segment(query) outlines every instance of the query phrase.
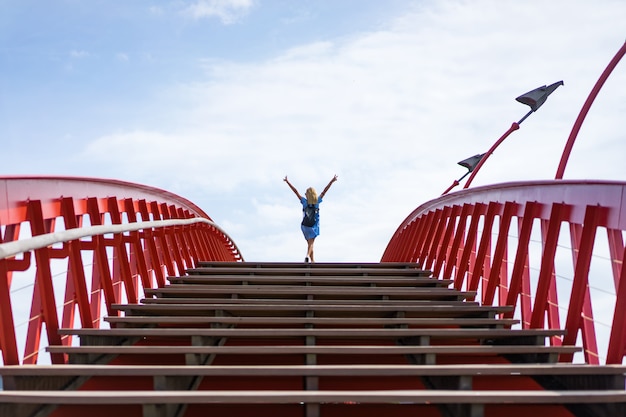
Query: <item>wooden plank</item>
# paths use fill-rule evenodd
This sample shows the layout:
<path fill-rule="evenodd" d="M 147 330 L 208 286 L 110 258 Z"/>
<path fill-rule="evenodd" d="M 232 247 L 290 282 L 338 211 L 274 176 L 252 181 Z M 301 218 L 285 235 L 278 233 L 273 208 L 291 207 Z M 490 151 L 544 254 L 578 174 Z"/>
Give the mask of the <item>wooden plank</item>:
<path fill-rule="evenodd" d="M 167 277 L 172 284 L 184 283 L 195 284 L 208 284 L 230 282 L 239 283 L 243 282 L 252 283 L 306 283 L 329 286 L 336 285 L 377 285 L 382 284 L 386 286 L 404 286 L 447 287 L 452 284 L 453 280 L 439 280 L 434 278 L 420 277 L 374 276 L 313 276 L 291 275 L 239 275 L 233 274 L 227 275 L 214 274 L 210 275 L 190 275 L 178 277 Z"/>
<path fill-rule="evenodd" d="M 353 402 L 362 403 L 446 404 L 547 404 L 612 403 L 626 403 L 626 391 L 618 390 L 553 391 L 539 390 L 516 391 L 508 390 L 394 390 L 368 391 L 284 391 L 270 390 L 252 391 L 237 390 L 233 391 L 0 391 L 0 403 L 63 404 L 90 405 L 103 404 L 209 404 L 213 403 L 232 404 L 270 404 L 337 403 Z"/>
<path fill-rule="evenodd" d="M 378 318 L 364 317 L 288 317 L 284 316 L 264 317 L 226 316 L 222 317 L 210 316 L 108 316 L 103 319 L 116 326 L 122 325 L 126 326 L 131 325 L 139 326 L 150 325 L 167 325 L 178 324 L 182 325 L 223 323 L 224 324 L 257 325 L 276 325 L 280 324 L 291 325 L 302 325 L 306 324 L 317 325 L 346 325 L 371 326 L 376 325 L 385 326 L 423 326 L 442 327 L 453 326 L 462 328 L 472 326 L 497 327 L 509 327 L 520 323 L 519 319 L 477 318 L 454 317 L 450 318 L 412 318 L 408 317 L 402 318 L 396 318 L 382 317 Z"/>
<path fill-rule="evenodd" d="M 547 375 L 626 375 L 626 365 L 552 364 L 491 364 L 487 366 L 478 364 L 428 365 L 364 365 L 360 364 L 348 365 L 251 365 L 207 366 L 175 365 L 76 365 L 20 365 L 0 367 L 0 375 L 7 376 L 135 376 L 154 376 L 158 375 L 175 376 L 188 376 L 192 375 L 211 376 L 378 376 L 522 376 Z"/>
<path fill-rule="evenodd" d="M 479 306 L 453 306 L 447 307 L 422 305 L 409 308 L 390 305 L 386 306 L 374 306 L 377 308 L 363 308 L 367 306 L 353 308 L 342 306 L 325 305 L 320 307 L 313 305 L 266 305 L 210 304 L 151 304 L 117 305 L 113 304 L 113 308 L 122 311 L 128 315 L 165 315 L 169 316 L 184 315 L 203 315 L 262 316 L 284 316 L 288 317 L 312 315 L 319 317 L 387 317 L 401 315 L 405 317 L 437 318 L 456 317 L 478 317 L 489 318 L 507 311 L 507 307 L 495 308 L 490 308 Z"/>
<path fill-rule="evenodd" d="M 334 299 L 324 298 L 320 299 L 288 298 L 254 298 L 250 297 L 226 298 L 212 298 L 208 297 L 198 298 L 171 298 L 146 298 L 139 300 L 143 304 L 177 304 L 181 305 L 190 304 L 198 304 L 207 305 L 216 304 L 220 305 L 227 304 L 261 304 L 266 306 L 279 305 L 300 305 L 304 303 L 308 305 L 323 305 L 327 306 L 331 305 L 342 306 L 361 305 L 376 306 L 380 305 L 389 306 L 397 306 L 401 308 L 408 304 L 416 306 L 418 305 L 429 306 L 444 306 L 448 307 L 457 306 L 478 306 L 479 302 L 458 300 L 401 300 L 391 299 L 387 300 L 377 299 Z"/>
<path fill-rule="evenodd" d="M 350 296 L 398 296 L 409 299 L 417 298 L 422 299 L 457 298 L 462 299 L 475 298 L 477 291 L 461 291 L 445 288 L 403 287 L 379 287 L 330 286 L 258 285 L 203 285 L 179 284 L 164 287 L 144 290 L 146 295 L 155 296 L 189 296 L 200 297 L 204 295 L 227 294 L 270 294 L 274 296 L 281 295 L 328 295 L 345 297 Z"/>
<path fill-rule="evenodd" d="M 333 275 L 356 276 L 383 276 L 390 275 L 410 277 L 423 277 L 430 276 L 430 271 L 425 271 L 418 269 L 404 269 L 379 267 L 373 268 L 360 268 L 305 266 L 266 267 L 262 268 L 243 266 L 236 266 L 232 267 L 200 267 L 187 270 L 188 275 L 234 274 L 241 275 L 247 274 L 252 275 L 297 275 L 316 276 Z"/>
<path fill-rule="evenodd" d="M 361 263 L 347 262 L 317 262 L 312 264 L 300 262 L 257 261 L 235 262 L 209 261 L 200 261 L 197 266 L 208 268 L 222 268 L 241 267 L 243 266 L 251 268 L 282 268 L 286 267 L 313 268 L 323 269 L 330 268 L 359 269 L 416 269 L 421 270 L 421 266 L 417 263 L 411 262 L 365 262 Z"/>
<path fill-rule="evenodd" d="M 322 345 L 280 345 L 236 346 L 227 345 L 219 346 L 113 346 L 63 346 L 54 345 L 46 347 L 46 351 L 53 353 L 82 354 L 129 354 L 133 355 L 156 354 L 217 354 L 240 355 L 278 355 L 291 354 L 374 355 L 417 355 L 426 354 L 449 355 L 510 355 L 547 354 L 554 353 L 559 354 L 580 352 L 581 348 L 573 346 L 493 345 L 453 345 L 437 346 L 357 345 L 326 346 Z"/>
<path fill-rule="evenodd" d="M 335 328 L 331 329 L 323 328 L 293 328 L 289 329 L 281 328 L 133 328 L 104 329 L 59 329 L 59 334 L 64 335 L 110 337 L 186 337 L 197 336 L 234 338 L 239 337 L 267 338 L 284 337 L 307 337 L 312 336 L 318 338 L 396 338 L 417 337 L 467 339 L 499 339 L 532 337 L 541 338 L 565 335 L 565 330 L 525 329 L 453 329 L 411 328 L 379 328 L 375 329 Z"/>
<path fill-rule="evenodd" d="M 204 310 L 255 311 L 310 311 L 319 312 L 323 311 L 340 312 L 395 312 L 400 311 L 429 313 L 433 315 L 445 314 L 453 316 L 471 313 L 478 314 L 482 312 L 502 313 L 512 311 L 512 307 L 506 306 L 454 305 L 383 305 L 351 304 L 343 305 L 300 303 L 296 305 L 269 303 L 263 305 L 247 304 L 242 305 L 220 304 L 188 304 L 166 305 L 126 304 L 112 304 L 113 309 L 124 311 L 135 310 L 139 311 L 144 310 L 162 311 L 164 312 L 176 310 Z"/>

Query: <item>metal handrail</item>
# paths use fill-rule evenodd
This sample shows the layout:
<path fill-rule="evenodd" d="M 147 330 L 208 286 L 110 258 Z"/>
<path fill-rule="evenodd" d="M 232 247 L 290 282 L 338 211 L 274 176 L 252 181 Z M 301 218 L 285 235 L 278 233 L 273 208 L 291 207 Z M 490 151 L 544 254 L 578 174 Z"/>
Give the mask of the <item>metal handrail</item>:
<path fill-rule="evenodd" d="M 80 239 L 86 237 L 110 234 L 114 234 L 155 228 L 186 225 L 198 223 L 204 223 L 212 226 L 225 235 L 232 243 L 237 252 L 240 252 L 237 246 L 227 233 L 220 227 L 212 221 L 207 219 L 199 218 L 166 220 L 139 222 L 116 225 L 107 225 L 83 227 L 79 228 L 45 234 L 25 239 L 0 244 L 0 259 L 5 259 L 23 253 L 47 247 L 58 243 L 62 243 Z"/>
<path fill-rule="evenodd" d="M 100 327 L 104 315 L 117 315 L 114 305 L 121 302 L 138 302 L 143 289 L 167 286 L 167 277 L 179 275 L 203 261 L 244 261 L 241 252 L 230 236 L 194 203 L 173 193 L 153 187 L 116 180 L 80 177 L 40 176 L 0 176 L 0 348 L 3 364 L 34 364 L 38 362 L 40 343 L 45 331 L 49 345 L 71 343 L 70 338 L 59 337 L 58 329 L 62 327 Z M 32 300 L 14 299 L 13 286 L 24 277 L 33 280 Z M 18 317 L 27 323 L 25 342 L 17 332 L 15 324 Z M 51 363 L 65 362 L 64 355 L 50 354 Z M 30 301 L 30 312 L 22 313 L 23 309 L 13 309 L 14 305 L 25 305 Z M 60 261 L 67 263 L 62 274 L 55 273 Z M 23 356 L 17 351 L 23 343 Z"/>

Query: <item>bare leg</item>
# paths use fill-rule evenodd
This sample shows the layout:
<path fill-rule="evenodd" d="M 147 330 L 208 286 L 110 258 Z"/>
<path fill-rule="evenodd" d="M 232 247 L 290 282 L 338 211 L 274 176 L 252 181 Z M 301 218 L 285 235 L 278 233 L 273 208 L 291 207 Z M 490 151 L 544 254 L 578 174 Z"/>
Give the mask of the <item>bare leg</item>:
<path fill-rule="evenodd" d="M 314 261 L 314 242 L 315 238 L 310 238 L 312 239 L 307 239 L 307 246 L 308 244 L 307 251 L 307 256 L 312 264 Z"/>

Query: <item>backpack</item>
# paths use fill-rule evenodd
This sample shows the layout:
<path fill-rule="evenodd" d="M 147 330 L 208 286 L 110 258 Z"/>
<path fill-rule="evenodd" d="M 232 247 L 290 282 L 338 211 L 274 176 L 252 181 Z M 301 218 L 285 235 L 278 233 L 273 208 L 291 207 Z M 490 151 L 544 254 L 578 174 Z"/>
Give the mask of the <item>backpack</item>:
<path fill-rule="evenodd" d="M 315 225 L 317 216 L 319 209 L 314 205 L 308 204 L 307 206 L 303 208 L 303 210 L 304 216 L 301 224 L 304 226 L 311 227 Z"/>

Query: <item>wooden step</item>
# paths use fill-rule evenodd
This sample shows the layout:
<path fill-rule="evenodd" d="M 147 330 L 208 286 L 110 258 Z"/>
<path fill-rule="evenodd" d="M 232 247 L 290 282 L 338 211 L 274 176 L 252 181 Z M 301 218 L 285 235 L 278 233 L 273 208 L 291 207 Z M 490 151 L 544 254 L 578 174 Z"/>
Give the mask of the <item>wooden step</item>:
<path fill-rule="evenodd" d="M 304 390 L 282 391 L 277 390 L 227 391 L 164 391 L 0 391 L 0 412 L 6 416 L 21 417 L 16 410 L 20 404 L 35 405 L 72 405 L 75 412 L 77 406 L 100 407 L 119 413 L 118 405 L 141 405 L 143 417 L 156 417 L 162 415 L 162 406 L 169 404 L 202 404 L 204 411 L 211 414 L 212 407 L 222 404 L 243 405 L 254 404 L 256 408 L 244 408 L 244 413 L 259 412 L 258 406 L 267 405 L 283 408 L 292 406 L 291 412 L 301 416 L 313 404 L 324 409 L 331 407 L 343 408 L 344 412 L 359 413 L 359 406 L 386 404 L 391 415 L 397 410 L 410 408 L 416 416 L 421 411 L 431 409 L 433 405 L 465 405 L 454 414 L 459 417 L 483 417 L 489 415 L 489 407 L 495 405 L 512 405 L 529 413 L 537 413 L 537 405 L 584 404 L 593 403 L 603 416 L 623 416 L 626 412 L 626 392 L 619 390 L 552 391 L 542 390 L 517 391 L 513 390 L 393 390 L 370 391 L 365 390 L 347 391 L 308 391 Z M 315 407 L 311 414 L 321 413 Z M 89 407 L 82 412 L 88 412 Z"/>
<path fill-rule="evenodd" d="M 291 262 L 258 261 L 236 262 L 208 261 L 200 261 L 197 267 L 204 268 L 216 268 L 229 269 L 245 267 L 252 269 L 273 269 L 277 268 L 284 269 L 292 268 L 305 269 L 315 269 L 326 270 L 331 269 L 354 270 L 369 270 L 373 269 L 396 270 L 408 269 L 421 271 L 430 275 L 430 271 L 422 270 L 418 263 L 406 262 L 364 262 L 360 263 L 348 262 L 319 262 L 313 263 Z"/>
<path fill-rule="evenodd" d="M 387 404 L 486 404 L 568 404 L 593 403 L 616 403 L 621 405 L 615 410 L 626 410 L 626 390 L 566 390 L 558 391 L 536 390 L 391 390 L 369 391 L 365 390 L 353 391 L 314 391 L 292 390 L 287 391 L 271 390 L 249 391 L 238 390 L 230 391 L 81 391 L 50 391 L 0 391 L 0 404 L 28 403 L 37 404 L 111 405 L 116 404 L 210 404 L 214 403 L 231 404 L 263 404 L 346 403 L 350 402 L 368 404 L 382 403 Z M 611 416 L 625 415 L 622 413 Z"/>
<path fill-rule="evenodd" d="M 507 306 L 452 305 L 447 306 L 437 305 L 381 305 L 355 304 L 343 305 L 300 303 L 293 305 L 287 304 L 269 303 L 261 305 L 255 304 L 182 304 L 156 304 L 152 305 L 144 304 L 113 304 L 112 308 L 127 314 L 154 315 L 188 315 L 227 314 L 250 316 L 254 315 L 263 316 L 290 316 L 311 315 L 323 317 L 388 317 L 395 314 L 401 314 L 406 317 L 481 317 L 486 318 L 512 311 L 513 307 Z"/>
<path fill-rule="evenodd" d="M 512 330 L 508 329 L 434 329 L 412 328 L 335 328 L 331 329 L 307 328 L 250 328 L 246 329 L 238 328 L 121 328 L 119 329 L 59 329 L 59 335 L 73 335 L 81 337 L 81 344 L 87 345 L 92 344 L 82 342 L 93 339 L 102 342 L 103 338 L 172 338 L 177 337 L 190 338 L 194 337 L 217 338 L 248 338 L 252 339 L 283 338 L 308 338 L 306 337 L 341 339 L 365 338 L 413 340 L 418 338 L 420 346 L 428 344 L 433 340 L 450 339 L 459 340 L 464 339 L 468 340 L 501 345 L 508 343 L 522 345 L 545 344 L 545 338 L 565 335 L 564 331 L 533 329 Z"/>
<path fill-rule="evenodd" d="M 268 306 L 275 305 L 299 305 L 303 304 L 312 305 L 323 305 L 328 306 L 332 305 L 343 306 L 361 305 L 386 306 L 397 306 L 401 307 L 409 305 L 416 306 L 420 305 L 425 306 L 437 306 L 441 307 L 464 306 L 477 306 L 480 304 L 476 301 L 429 299 L 422 300 L 374 299 L 338 299 L 324 298 L 320 299 L 300 298 L 251 298 L 248 296 L 236 297 L 230 298 L 215 298 L 207 297 L 197 298 L 187 297 L 145 298 L 140 300 L 140 303 L 153 305 L 156 304 L 201 304 L 210 305 L 215 304 L 219 305 L 228 304 L 260 304 Z"/>
<path fill-rule="evenodd" d="M 190 326 L 205 325 L 209 326 L 215 324 L 246 326 L 274 325 L 295 326 L 313 325 L 318 326 L 346 326 L 346 325 L 363 327 L 380 326 L 434 327 L 452 327 L 465 328 L 470 327 L 499 328 L 510 327 L 520 322 L 516 319 L 482 318 L 407 318 L 397 318 L 385 317 L 379 318 L 357 317 L 289 317 L 281 316 L 269 317 L 224 316 L 218 317 L 210 316 L 108 316 L 103 319 L 116 327 L 130 327 L 184 325 Z"/>
<path fill-rule="evenodd" d="M 146 296 L 167 297 L 191 297 L 195 298 L 224 295 L 253 295 L 257 298 L 270 295 L 274 298 L 281 296 L 321 296 L 346 299 L 360 297 L 387 297 L 395 299 L 403 299 L 444 300 L 449 299 L 462 300 L 475 298 L 477 293 L 473 291 L 459 291 L 445 288 L 403 287 L 380 287 L 327 286 L 261 285 L 202 285 L 180 284 L 167 286 L 162 288 L 148 289 L 144 290 Z"/>
<path fill-rule="evenodd" d="M 103 360 L 108 362 L 111 358 L 106 355 L 184 355 L 187 364 L 199 364 L 194 362 L 200 359 L 192 355 L 250 355 L 260 362 L 265 355 L 348 355 L 351 363 L 358 363 L 356 357 L 362 355 L 409 356 L 418 364 L 436 364 L 439 356 L 474 356 L 477 360 L 502 356 L 516 358 L 516 362 L 529 363 L 556 363 L 560 354 L 571 354 L 582 351 L 579 347 L 569 346 L 501 345 L 461 345 L 427 346 L 368 345 L 358 344 L 356 345 L 310 345 L 265 345 L 243 346 L 224 345 L 214 346 L 145 346 L 141 345 L 125 346 L 59 346 L 53 345 L 46 348 L 49 353 L 61 353 L 70 355 L 70 363 L 97 363 Z"/>
<path fill-rule="evenodd" d="M 562 376 L 619 376 L 619 383 L 611 389 L 624 388 L 626 372 L 626 365 L 594 365 L 561 363 L 556 365 L 548 364 L 491 364 L 487 366 L 480 364 L 420 365 L 375 364 L 333 365 L 254 365 L 247 366 L 231 365 L 227 366 L 155 365 L 20 365 L 0 367 L 0 376 L 6 377 L 14 376 L 160 376 L 194 375 L 209 376 L 375 376 L 464 376 L 477 377 L 493 375 L 515 376 L 539 376 L 543 375 Z"/>
<path fill-rule="evenodd" d="M 167 277 L 171 284 L 179 284 L 183 283 L 192 284 L 205 284 L 203 285 L 234 283 L 259 284 L 306 284 L 318 286 L 332 286 L 336 285 L 347 286 L 388 286 L 437 287 L 447 287 L 452 284 L 452 280 L 439 280 L 434 278 L 424 277 L 401 277 L 388 275 L 378 276 L 341 276 L 325 275 L 321 276 L 299 275 L 252 275 L 248 274 L 244 275 L 232 274 L 212 274 L 208 275 L 187 275 L 179 277 Z"/>
<path fill-rule="evenodd" d="M 389 276 L 418 277 L 427 277 L 431 275 L 430 271 L 424 271 L 420 269 L 404 268 L 368 267 L 363 267 L 353 268 L 342 266 L 327 266 L 312 264 L 314 266 L 310 266 L 258 267 L 245 265 L 231 266 L 225 266 L 199 267 L 187 270 L 187 275 L 193 276 L 198 275 L 225 274 L 248 275 L 271 275 L 276 276 L 285 275 L 316 276 Z"/>

